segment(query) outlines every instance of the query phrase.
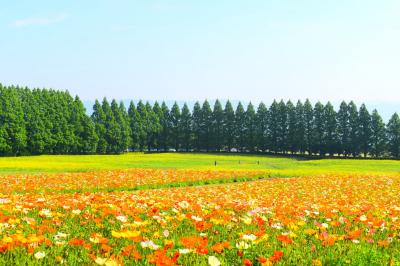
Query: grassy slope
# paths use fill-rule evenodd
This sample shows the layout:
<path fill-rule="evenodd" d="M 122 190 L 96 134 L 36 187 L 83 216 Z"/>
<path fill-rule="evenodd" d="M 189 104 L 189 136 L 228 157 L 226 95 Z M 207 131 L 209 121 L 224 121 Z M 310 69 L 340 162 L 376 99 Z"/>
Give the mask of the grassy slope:
<path fill-rule="evenodd" d="M 300 160 L 267 156 L 239 155 L 193 154 L 167 153 L 157 154 L 130 153 L 122 155 L 98 155 L 76 156 L 42 156 L 20 157 L 10 157 L 0 158 L 0 174 L 25 173 L 56 172 L 72 172 L 106 170 L 133 168 L 168 168 L 191 169 L 243 169 L 266 170 L 275 175 L 284 176 L 292 176 L 316 174 L 337 173 L 400 173 L 400 161 L 384 160 L 348 160 L 334 159 L 312 160 Z M 216 168 L 214 165 L 215 159 L 218 164 Z"/>

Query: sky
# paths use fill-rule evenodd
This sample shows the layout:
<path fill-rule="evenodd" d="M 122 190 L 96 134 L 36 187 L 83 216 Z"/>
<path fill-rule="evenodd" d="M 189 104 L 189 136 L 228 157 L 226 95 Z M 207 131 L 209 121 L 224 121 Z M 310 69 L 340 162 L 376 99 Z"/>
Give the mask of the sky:
<path fill-rule="evenodd" d="M 178 1 L 160 0 L 91 0 L 79 1 L 29 0 L 12 1 L 0 0 L 0 82 L 5 85 L 16 85 L 67 90 L 88 101 L 104 97 L 120 99 L 167 100 L 188 101 L 219 98 L 257 102 L 261 101 L 270 102 L 274 99 L 306 99 L 326 101 L 354 100 L 358 102 L 387 103 L 395 106 L 400 100 L 400 0 L 251 0 L 247 1 L 225 0 Z"/>

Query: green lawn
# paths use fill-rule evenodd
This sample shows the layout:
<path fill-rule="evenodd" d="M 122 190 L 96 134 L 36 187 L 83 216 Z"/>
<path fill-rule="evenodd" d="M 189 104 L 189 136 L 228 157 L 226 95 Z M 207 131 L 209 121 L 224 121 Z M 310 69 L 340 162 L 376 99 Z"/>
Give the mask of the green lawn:
<path fill-rule="evenodd" d="M 341 159 L 301 160 L 268 156 L 245 155 L 207 154 L 163 153 L 148 154 L 140 153 L 131 153 L 120 155 L 59 155 L 20 157 L 6 157 L 0 158 L 0 174 L 26 173 L 57 172 L 72 172 L 105 170 L 135 168 L 167 168 L 190 169 L 234 169 L 257 170 L 265 170 L 274 175 L 281 176 L 292 176 L 333 173 L 400 173 L 400 161 L 392 160 L 363 160 Z M 215 161 L 217 161 L 217 166 L 213 166 Z"/>

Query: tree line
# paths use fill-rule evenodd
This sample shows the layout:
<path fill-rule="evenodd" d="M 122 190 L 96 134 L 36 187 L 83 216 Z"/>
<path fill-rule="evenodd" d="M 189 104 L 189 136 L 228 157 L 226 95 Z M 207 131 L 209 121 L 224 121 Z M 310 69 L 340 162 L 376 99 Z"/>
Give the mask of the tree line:
<path fill-rule="evenodd" d="M 376 109 L 371 114 L 363 103 L 358 109 L 354 102 L 342 102 L 337 112 L 331 103 L 323 104 L 319 101 L 313 106 L 309 100 L 296 102 L 273 101 L 270 106 L 260 103 L 257 108 L 250 103 L 245 107 L 240 101 L 235 108 L 228 100 L 224 106 L 217 99 L 212 107 L 207 100 L 202 103 L 196 102 L 191 111 L 186 102 L 181 108 L 176 102 L 170 109 L 165 103 L 133 102 L 126 108 L 122 102 L 104 100 L 95 102 L 91 116 L 87 114 L 83 104 L 78 96 L 73 97 L 66 91 L 24 88 L 12 86 L 5 87 L 0 84 L 0 155 L 58 154 L 110 154 L 131 151 L 181 151 L 230 152 L 234 151 L 241 152 L 315 155 L 319 156 L 374 157 L 400 157 L 400 118 L 395 112 L 386 125 Z"/>

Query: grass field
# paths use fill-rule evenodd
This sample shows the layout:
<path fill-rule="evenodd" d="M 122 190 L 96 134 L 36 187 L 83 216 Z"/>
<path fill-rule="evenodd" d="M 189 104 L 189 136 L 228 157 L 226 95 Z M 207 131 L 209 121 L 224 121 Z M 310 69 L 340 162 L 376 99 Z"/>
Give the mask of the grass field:
<path fill-rule="evenodd" d="M 0 158 L 0 265 L 159 265 L 247 265 L 400 265 L 400 161 L 368 160 L 305 160 L 260 156 L 167 153 L 161 154 L 145 154 L 136 153 L 114 156 L 48 156 Z"/>
<path fill-rule="evenodd" d="M 284 176 L 294 176 L 336 173 L 400 173 L 400 161 L 388 160 L 360 160 L 344 159 L 300 160 L 296 159 L 267 156 L 243 155 L 194 154 L 168 153 L 149 154 L 139 153 L 132 153 L 121 155 L 115 155 L 53 156 L 11 157 L 6 157 L 0 158 L 0 174 L 30 173 L 52 173 L 100 171 L 119 169 L 141 168 L 164 169 L 168 168 L 179 169 L 214 170 L 262 170 L 274 174 Z M 217 160 L 217 166 L 213 165 Z"/>

